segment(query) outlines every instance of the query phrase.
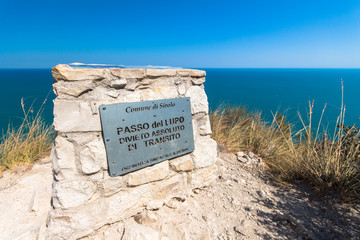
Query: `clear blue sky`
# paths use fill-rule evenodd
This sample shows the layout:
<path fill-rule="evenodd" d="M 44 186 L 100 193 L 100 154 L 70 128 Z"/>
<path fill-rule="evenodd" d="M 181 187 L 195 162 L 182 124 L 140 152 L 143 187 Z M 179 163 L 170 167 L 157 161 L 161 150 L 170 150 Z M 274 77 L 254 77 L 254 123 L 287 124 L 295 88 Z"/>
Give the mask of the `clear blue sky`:
<path fill-rule="evenodd" d="M 91 1 L 73 0 L 51 1 L 34 1 L 0 0 L 0 68 L 17 67 L 51 67 L 57 64 L 74 62 L 123 64 L 130 65 L 165 65 L 187 67 L 297 67 L 360 68 L 360 0 L 321 0 L 245 1 L 210 0 L 174 1 Z"/>

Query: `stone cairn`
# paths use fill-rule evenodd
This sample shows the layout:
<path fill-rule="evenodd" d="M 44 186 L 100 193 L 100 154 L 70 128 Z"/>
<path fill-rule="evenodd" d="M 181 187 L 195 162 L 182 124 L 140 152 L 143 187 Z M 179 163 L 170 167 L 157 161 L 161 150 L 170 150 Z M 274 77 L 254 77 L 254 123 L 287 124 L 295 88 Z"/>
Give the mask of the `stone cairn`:
<path fill-rule="evenodd" d="M 182 69 L 138 69 L 116 68 L 80 68 L 67 65 L 58 65 L 51 70 L 55 81 L 53 87 L 56 97 L 54 101 L 54 125 L 56 136 L 51 156 L 54 177 L 52 199 L 52 208 L 49 213 L 47 238 L 52 240 L 61 239 L 78 239 L 88 235 L 106 225 L 121 222 L 146 208 L 150 208 L 155 205 L 160 207 L 173 199 L 186 199 L 191 190 L 209 185 L 215 178 L 217 152 L 216 142 L 210 138 L 211 131 L 209 119 L 207 97 L 204 90 L 205 72 L 200 70 Z M 174 98 L 190 96 L 195 148 L 192 153 L 162 162 L 119 177 L 109 177 L 105 147 L 102 136 L 99 112 L 99 106 L 105 104 L 135 102 Z"/>

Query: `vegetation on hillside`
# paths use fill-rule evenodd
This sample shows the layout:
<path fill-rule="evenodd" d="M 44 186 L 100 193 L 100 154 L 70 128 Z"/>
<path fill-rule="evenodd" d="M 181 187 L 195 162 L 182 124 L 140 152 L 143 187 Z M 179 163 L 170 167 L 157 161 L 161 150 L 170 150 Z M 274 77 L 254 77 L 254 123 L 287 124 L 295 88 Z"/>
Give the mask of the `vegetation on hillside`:
<path fill-rule="evenodd" d="M 7 131 L 2 134 L 0 141 L 0 172 L 5 169 L 11 169 L 17 166 L 31 164 L 36 160 L 40 158 L 50 150 L 53 139 L 53 130 L 51 126 L 45 123 L 41 117 L 42 111 L 45 101 L 43 103 L 39 110 L 35 112 L 33 108 L 34 103 L 27 109 L 26 109 L 22 98 L 21 104 L 24 115 L 23 121 L 18 128 L 14 128 L 9 124 Z"/>
<path fill-rule="evenodd" d="M 278 113 L 274 115 L 272 122 L 265 122 L 259 112 L 249 112 L 246 107 L 221 107 L 210 113 L 210 118 L 214 139 L 225 146 L 230 152 L 245 151 L 251 151 L 263 158 L 277 183 L 283 184 L 297 182 L 305 182 L 321 193 L 333 192 L 338 194 L 345 201 L 360 201 L 360 130 L 355 126 L 344 126 L 344 107 L 342 107 L 337 122 L 337 127 L 331 137 L 327 131 L 320 133 L 321 120 L 314 128 L 312 121 L 313 102 L 309 102 L 308 118 L 304 119 L 299 113 L 300 120 L 303 126 L 301 130 L 294 132 L 292 124 L 288 123 L 285 117 Z"/>

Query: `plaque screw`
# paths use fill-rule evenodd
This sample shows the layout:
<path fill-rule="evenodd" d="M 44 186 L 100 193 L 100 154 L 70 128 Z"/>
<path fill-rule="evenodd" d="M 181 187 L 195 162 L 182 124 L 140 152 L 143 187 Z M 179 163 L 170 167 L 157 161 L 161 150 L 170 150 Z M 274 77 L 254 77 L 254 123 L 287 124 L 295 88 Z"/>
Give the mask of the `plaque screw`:
<path fill-rule="evenodd" d="M 156 117 L 156 114 L 154 114 L 153 117 Z"/>
<path fill-rule="evenodd" d="M 111 140 L 109 138 L 105 140 L 108 142 Z"/>
<path fill-rule="evenodd" d="M 106 110 L 106 107 L 103 107 L 103 110 Z"/>

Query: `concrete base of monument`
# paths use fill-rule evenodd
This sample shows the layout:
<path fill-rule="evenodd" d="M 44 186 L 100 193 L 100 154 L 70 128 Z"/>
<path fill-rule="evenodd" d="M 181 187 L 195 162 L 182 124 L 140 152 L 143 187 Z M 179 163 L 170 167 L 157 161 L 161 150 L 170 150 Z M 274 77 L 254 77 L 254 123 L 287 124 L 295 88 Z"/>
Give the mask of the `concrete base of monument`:
<path fill-rule="evenodd" d="M 358 227 L 360 223 L 360 214 L 355 206 L 338 204 L 336 200 L 316 198 L 305 189 L 295 186 L 291 189 L 281 189 L 272 185 L 263 174 L 261 161 L 256 164 L 244 163 L 237 160 L 236 155 L 232 154 L 220 153 L 216 165 L 216 179 L 207 187 L 195 188 L 187 198 L 172 198 L 165 202 L 152 200 L 145 206 L 138 209 L 134 215 L 117 222 L 103 226 L 97 229 L 90 229 L 91 233 L 81 238 L 83 240 L 130 240 L 138 239 L 161 240 L 252 239 L 356 239 L 358 235 Z M 50 205 L 52 176 L 50 163 L 46 159 L 39 163 L 35 164 L 32 169 L 25 171 L 22 167 L 12 172 L 6 171 L 0 181 L 0 223 L 1 239 L 10 240 L 46 240 L 46 220 Z"/>

